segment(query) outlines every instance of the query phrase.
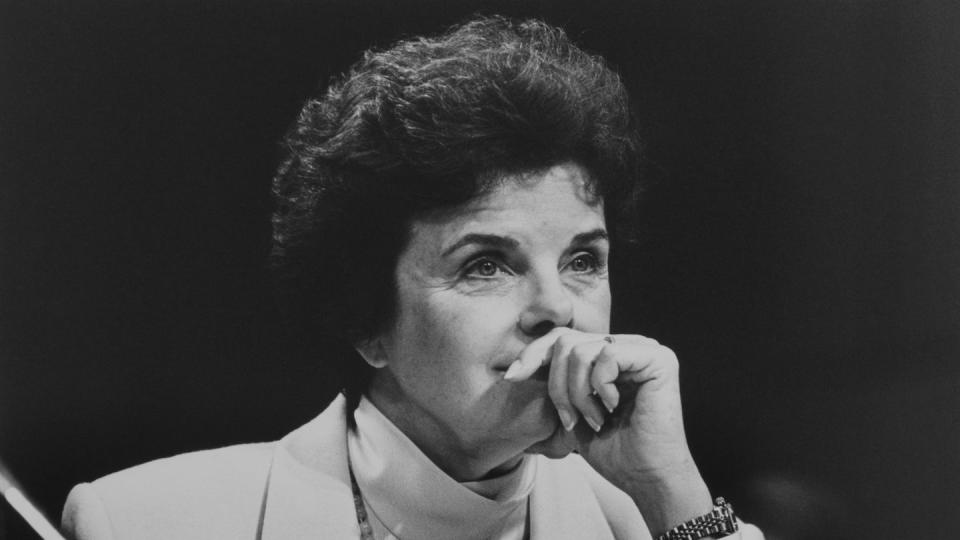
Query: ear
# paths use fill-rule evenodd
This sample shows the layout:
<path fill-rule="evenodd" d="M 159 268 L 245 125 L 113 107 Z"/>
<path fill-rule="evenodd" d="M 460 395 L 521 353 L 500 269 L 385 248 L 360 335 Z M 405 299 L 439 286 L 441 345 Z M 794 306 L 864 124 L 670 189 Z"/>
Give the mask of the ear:
<path fill-rule="evenodd" d="M 387 355 L 380 338 L 375 337 L 356 343 L 355 348 L 369 366 L 379 369 L 387 366 Z"/>

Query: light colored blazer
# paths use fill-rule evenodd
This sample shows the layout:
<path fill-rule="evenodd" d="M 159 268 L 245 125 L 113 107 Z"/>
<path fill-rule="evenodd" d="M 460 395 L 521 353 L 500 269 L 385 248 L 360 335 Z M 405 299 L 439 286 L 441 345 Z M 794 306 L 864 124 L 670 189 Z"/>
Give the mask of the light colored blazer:
<path fill-rule="evenodd" d="M 154 461 L 106 476 L 92 483 L 78 485 L 70 492 L 63 512 L 62 527 L 68 537 L 83 540 L 128 539 L 323 539 L 360 539 L 347 464 L 347 433 L 345 400 L 339 396 L 322 414 L 277 442 L 242 445 L 191 453 Z M 578 455 L 558 460 L 540 459 L 531 499 L 531 539 L 614 539 L 647 540 L 651 538 L 635 505 L 628 496 L 594 472 Z M 763 539 L 758 530 L 749 526 L 743 530 L 743 539 Z"/>

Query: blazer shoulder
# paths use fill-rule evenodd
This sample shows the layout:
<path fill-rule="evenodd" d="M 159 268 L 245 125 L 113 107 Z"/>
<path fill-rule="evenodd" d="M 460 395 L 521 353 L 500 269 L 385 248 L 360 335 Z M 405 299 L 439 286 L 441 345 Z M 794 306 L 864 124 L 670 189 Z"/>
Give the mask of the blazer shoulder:
<path fill-rule="evenodd" d="M 90 484 L 85 483 L 75 486 L 69 493 L 61 518 L 61 528 L 71 539 L 82 540 L 106 540 L 114 538 L 109 518 L 104 510 L 102 502 Z"/>
<path fill-rule="evenodd" d="M 197 538 L 255 538 L 265 494 L 275 443 L 255 443 L 189 453 L 153 461 L 111 474 L 88 484 L 82 484 L 71 491 L 63 515 L 63 529 L 77 538 L 110 538 L 105 531 L 118 538 L 156 538 L 160 537 Z"/>
<path fill-rule="evenodd" d="M 245 484 L 258 483 L 258 479 L 265 479 L 276 442 L 238 445 L 209 450 L 196 451 L 158 459 L 104 476 L 93 483 L 99 490 L 141 491 L 146 484 L 156 488 L 189 488 L 193 491 L 200 490 L 234 488 Z"/>

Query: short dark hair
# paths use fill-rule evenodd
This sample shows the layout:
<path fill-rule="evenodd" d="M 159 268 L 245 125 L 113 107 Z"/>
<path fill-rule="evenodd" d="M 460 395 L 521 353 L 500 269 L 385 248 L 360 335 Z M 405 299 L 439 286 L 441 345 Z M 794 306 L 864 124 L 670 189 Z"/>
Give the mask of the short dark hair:
<path fill-rule="evenodd" d="M 307 101 L 284 141 L 287 153 L 273 181 L 275 204 L 272 259 L 284 306 L 306 334 L 341 347 L 328 361 L 329 373 L 354 403 L 365 389 L 372 371 L 352 350 L 352 344 L 376 336 L 395 315 L 395 265 L 407 241 L 411 220 L 426 213 L 460 205 L 486 192 L 497 179 L 540 170 L 571 160 L 588 170 L 590 191 L 603 200 L 612 240 L 624 237 L 638 189 L 638 143 L 626 90 L 618 75 L 600 58 L 577 48 L 561 30 L 536 20 L 517 22 L 501 17 L 479 17 L 435 37 L 404 40 L 383 51 L 369 51 L 343 77 L 331 83 L 325 94 Z"/>

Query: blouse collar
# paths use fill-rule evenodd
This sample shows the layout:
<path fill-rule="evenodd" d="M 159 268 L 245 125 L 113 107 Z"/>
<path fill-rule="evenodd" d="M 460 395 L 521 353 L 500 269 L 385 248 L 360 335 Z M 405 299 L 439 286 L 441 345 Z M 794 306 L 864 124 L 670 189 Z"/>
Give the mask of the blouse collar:
<path fill-rule="evenodd" d="M 484 538 L 501 537 L 509 530 L 522 532 L 527 512 L 527 499 L 533 487 L 537 460 L 525 456 L 518 466 L 505 475 L 487 480 L 459 483 L 441 470 L 407 437 L 368 400 L 363 398 L 354 414 L 357 429 L 348 431 L 347 442 L 351 465 L 359 487 L 368 508 L 383 525 L 399 538 Z"/>

